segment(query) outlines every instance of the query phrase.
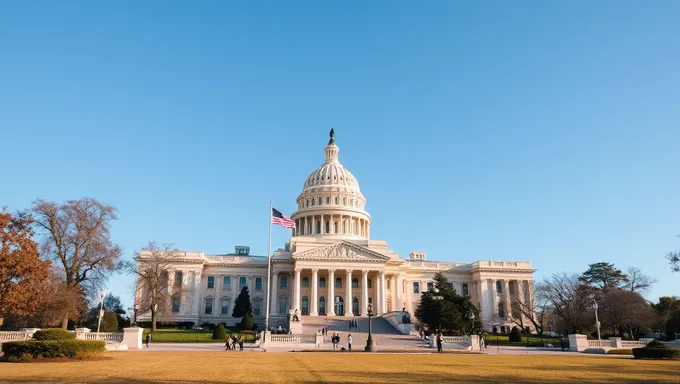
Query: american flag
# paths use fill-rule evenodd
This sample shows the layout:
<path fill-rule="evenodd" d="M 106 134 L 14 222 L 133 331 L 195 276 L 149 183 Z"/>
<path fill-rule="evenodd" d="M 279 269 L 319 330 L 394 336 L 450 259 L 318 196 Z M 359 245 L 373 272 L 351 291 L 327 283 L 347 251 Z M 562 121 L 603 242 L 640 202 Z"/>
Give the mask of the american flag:
<path fill-rule="evenodd" d="M 289 229 L 294 229 L 295 227 L 295 222 L 289 218 L 285 216 L 279 211 L 274 208 L 272 208 L 272 222 L 273 224 L 277 224 L 285 227 Z"/>

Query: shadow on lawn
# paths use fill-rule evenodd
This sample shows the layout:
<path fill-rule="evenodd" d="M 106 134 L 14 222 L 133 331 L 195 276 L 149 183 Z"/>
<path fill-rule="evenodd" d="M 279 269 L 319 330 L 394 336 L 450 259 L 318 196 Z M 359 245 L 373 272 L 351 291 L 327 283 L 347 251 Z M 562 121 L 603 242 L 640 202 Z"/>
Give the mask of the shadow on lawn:
<path fill-rule="evenodd" d="M 317 380 L 295 381 L 294 377 L 288 382 L 297 382 L 306 384 L 317 383 L 350 383 L 354 382 L 383 383 L 412 383 L 422 384 L 424 380 L 429 382 L 482 383 L 525 383 L 532 384 L 555 383 L 572 383 L 573 379 L 557 377 L 551 376 L 552 381 L 546 381 L 546 377 L 523 378 L 504 376 L 495 376 L 489 375 L 487 370 L 480 370 L 480 375 L 461 375 L 454 372 L 450 374 L 386 373 L 349 373 L 345 371 L 325 371 L 322 376 L 316 372 Z M 235 381 L 228 380 L 218 381 L 206 381 L 199 378 L 191 380 L 169 380 L 135 379 L 124 377 L 100 378 L 90 378 L 85 380 L 63 379 L 53 379 L 41 377 L 25 377 L 27 378 L 0 379 L 0 384 L 11 383 L 43 383 L 54 384 L 77 383 L 93 383 L 110 384 L 114 383 L 141 384 L 159 383 L 172 384 L 186 383 L 195 384 L 201 383 L 210 384 L 243 383 L 253 381 L 248 379 Z M 678 383 L 677 377 L 673 372 L 663 373 L 663 382 L 656 379 L 633 379 L 624 381 L 628 383 L 636 383 L 641 384 L 666 382 L 671 383 Z M 599 378 L 589 379 L 585 373 L 579 383 L 592 383 L 617 384 L 622 382 L 620 378 L 603 379 Z M 274 378 L 271 382 L 281 382 L 281 378 Z"/>

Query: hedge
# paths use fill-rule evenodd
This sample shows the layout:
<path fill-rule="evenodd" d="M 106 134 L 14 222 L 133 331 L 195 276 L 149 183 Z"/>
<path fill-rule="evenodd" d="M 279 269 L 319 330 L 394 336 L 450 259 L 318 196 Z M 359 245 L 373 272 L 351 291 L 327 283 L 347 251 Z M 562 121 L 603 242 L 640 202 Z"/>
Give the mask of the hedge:
<path fill-rule="evenodd" d="M 667 345 L 661 342 L 655 341 L 650 342 L 647 346 L 640 348 L 633 348 L 633 355 L 635 359 L 641 359 L 645 358 L 652 359 L 680 359 L 680 349 L 675 348 L 671 348 Z"/>
<path fill-rule="evenodd" d="M 618 355 L 631 355 L 633 354 L 632 349 L 611 349 L 607 351 L 607 354 Z"/>
<path fill-rule="evenodd" d="M 76 338 L 76 334 L 67 331 L 60 328 L 46 328 L 48 329 L 37 330 L 33 335 L 33 340 L 43 340 L 41 341 L 50 340 L 71 340 Z"/>
<path fill-rule="evenodd" d="M 29 341 L 7 342 L 2 344 L 2 351 L 6 359 L 11 361 L 15 361 L 33 358 L 33 359 L 42 358 L 89 358 L 97 356 L 105 351 L 105 341 L 69 340 L 51 340 L 39 341 L 33 340 Z"/>

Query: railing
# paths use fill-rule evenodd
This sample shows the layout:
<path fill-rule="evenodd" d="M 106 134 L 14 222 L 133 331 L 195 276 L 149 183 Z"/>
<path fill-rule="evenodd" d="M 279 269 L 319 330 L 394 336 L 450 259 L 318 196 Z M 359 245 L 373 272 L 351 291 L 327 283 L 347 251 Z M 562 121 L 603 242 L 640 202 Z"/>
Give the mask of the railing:
<path fill-rule="evenodd" d="M 616 342 L 613 340 L 588 340 L 589 347 L 592 348 L 616 348 Z"/>
<path fill-rule="evenodd" d="M 442 339 L 442 344 L 453 344 L 470 345 L 470 343 L 469 336 L 443 336 Z"/>
<path fill-rule="evenodd" d="M 316 344 L 316 335 L 289 335 L 271 334 L 269 342 L 272 344 Z"/>
<path fill-rule="evenodd" d="M 622 348 L 635 348 L 644 347 L 649 343 L 646 341 L 634 341 L 628 340 L 630 341 L 621 341 L 621 344 Z"/>
<path fill-rule="evenodd" d="M 99 340 L 113 342 L 122 342 L 123 338 L 123 333 L 105 332 L 99 332 L 101 333 L 93 332 L 86 332 L 81 334 L 82 340 Z"/>
<path fill-rule="evenodd" d="M 32 335 L 26 332 L 20 331 L 19 332 L 15 331 L 11 331 L 7 332 L 0 332 L 0 343 L 12 341 L 18 341 L 27 340 L 32 338 Z"/>

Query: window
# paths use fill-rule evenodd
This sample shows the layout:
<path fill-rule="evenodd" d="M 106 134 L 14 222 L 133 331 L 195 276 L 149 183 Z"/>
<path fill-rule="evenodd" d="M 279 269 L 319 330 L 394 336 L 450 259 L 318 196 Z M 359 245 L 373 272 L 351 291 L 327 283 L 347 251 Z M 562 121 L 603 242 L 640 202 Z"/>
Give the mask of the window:
<path fill-rule="evenodd" d="M 501 293 L 503 293 L 502 282 L 503 281 L 497 280 L 496 283 L 496 292 L 500 294 Z"/>
<path fill-rule="evenodd" d="M 419 282 L 413 282 L 413 293 L 417 293 L 416 294 L 420 293 L 420 289 Z"/>
<path fill-rule="evenodd" d="M 318 311 L 319 315 L 326 315 L 326 303 L 325 296 L 324 298 L 323 296 L 319 298 L 319 309 Z"/>
<path fill-rule="evenodd" d="M 262 312 L 262 299 L 258 298 L 254 300 L 253 305 L 253 315 L 256 316 L 260 316 Z"/>
<path fill-rule="evenodd" d="M 322 199 L 320 196 L 318 199 L 318 205 L 322 205 Z"/>
<path fill-rule="evenodd" d="M 214 276 L 208 276 L 207 284 L 207 288 L 210 289 L 214 289 Z"/>
<path fill-rule="evenodd" d="M 304 315 L 309 315 L 309 297 L 307 296 L 303 296 L 301 306 L 302 306 L 301 310 L 301 314 Z"/>
<path fill-rule="evenodd" d="M 469 290 L 468 283 L 463 283 L 463 296 L 467 297 L 468 295 L 469 297 Z"/>
<path fill-rule="evenodd" d="M 352 288 L 357 288 L 359 287 L 359 283 L 358 279 L 352 279 Z"/>
<path fill-rule="evenodd" d="M 175 274 L 174 286 L 179 287 L 182 285 L 183 281 L 183 275 L 182 271 L 176 271 Z"/>
<path fill-rule="evenodd" d="M 280 277 L 279 286 L 280 284 L 279 288 L 282 289 L 286 289 L 287 287 L 287 276 L 282 276 Z"/>
<path fill-rule="evenodd" d="M 328 196 L 326 199 L 326 204 L 329 205 L 330 205 L 330 199 Z"/>
<path fill-rule="evenodd" d="M 288 312 L 288 304 L 287 297 L 280 297 L 279 300 L 279 311 L 277 311 L 281 314 L 287 314 Z"/>
<path fill-rule="evenodd" d="M 325 233 L 330 233 L 330 223 L 328 220 L 325 224 Z"/>
<path fill-rule="evenodd" d="M 263 288 L 263 280 L 261 277 L 257 277 L 256 279 L 255 277 L 255 290 L 262 290 Z"/>
<path fill-rule="evenodd" d="M 305 287 L 309 287 L 309 278 L 307 277 L 303 277 L 302 280 L 302 286 Z"/>
<path fill-rule="evenodd" d="M 449 281 L 448 286 L 450 289 L 453 289 L 453 284 L 454 283 L 450 282 Z"/>
<path fill-rule="evenodd" d="M 229 276 L 224 276 L 223 279 L 223 289 L 231 289 L 231 277 Z"/>
<path fill-rule="evenodd" d="M 339 204 L 339 200 L 338 197 L 335 197 L 335 204 L 338 205 Z"/>
<path fill-rule="evenodd" d="M 204 313 L 207 315 L 211 315 L 213 311 L 213 298 L 206 298 L 205 300 L 205 304 Z"/>
<path fill-rule="evenodd" d="M 367 287 L 368 289 L 372 289 L 372 279 L 368 279 L 367 282 Z"/>
<path fill-rule="evenodd" d="M 321 233 L 321 224 L 320 222 L 316 222 L 316 233 Z"/>
<path fill-rule="evenodd" d="M 178 298 L 173 298 L 172 301 L 172 312 L 174 313 L 178 313 L 180 310 L 180 299 Z"/>
<path fill-rule="evenodd" d="M 325 277 L 321 277 L 319 280 L 319 287 L 323 288 L 326 287 L 326 279 Z"/>
<path fill-rule="evenodd" d="M 162 271 L 161 274 L 161 278 L 162 284 L 163 286 L 167 286 L 169 278 L 168 276 L 169 276 L 167 271 Z"/>
<path fill-rule="evenodd" d="M 342 278 L 338 278 L 340 277 L 336 278 L 335 285 L 336 288 L 342 288 Z"/>
<path fill-rule="evenodd" d="M 239 290 L 242 290 L 246 285 L 246 277 L 239 277 Z"/>
<path fill-rule="evenodd" d="M 220 311 L 221 315 L 227 315 L 229 314 L 230 306 L 230 299 L 222 299 L 221 302 L 221 309 Z"/>
<path fill-rule="evenodd" d="M 505 303 L 503 302 L 498 302 L 498 315 L 500 318 L 504 318 L 505 316 L 504 309 Z"/>
<path fill-rule="evenodd" d="M 434 282 L 427 282 L 427 291 L 433 291 L 434 288 L 433 283 Z"/>

